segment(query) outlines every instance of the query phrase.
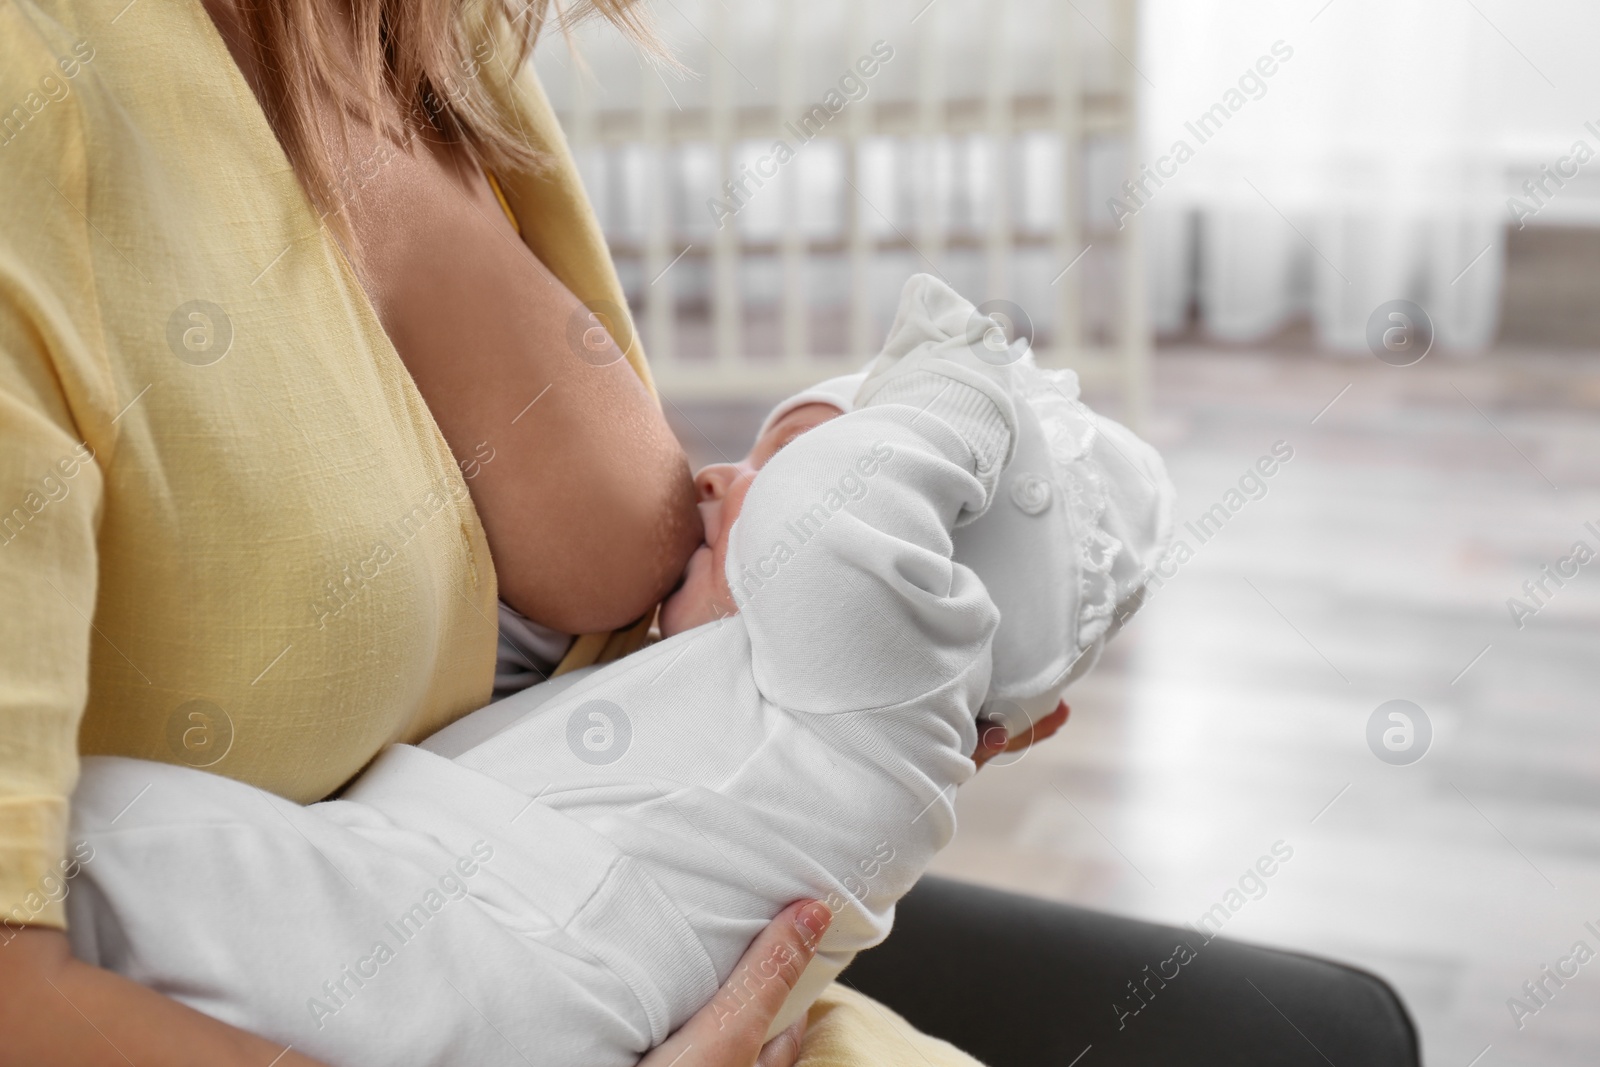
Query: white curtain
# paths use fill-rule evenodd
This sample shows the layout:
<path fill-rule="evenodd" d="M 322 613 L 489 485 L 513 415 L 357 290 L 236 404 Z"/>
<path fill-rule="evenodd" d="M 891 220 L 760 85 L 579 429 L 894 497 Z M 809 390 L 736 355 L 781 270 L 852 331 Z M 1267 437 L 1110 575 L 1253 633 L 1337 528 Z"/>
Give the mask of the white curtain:
<path fill-rule="evenodd" d="M 1412 299 L 1429 311 L 1441 348 L 1480 349 L 1494 338 L 1503 266 L 1509 180 L 1546 152 L 1553 161 L 1579 134 L 1600 145 L 1583 127 L 1582 100 L 1554 87 L 1557 73 L 1575 83 L 1594 63 L 1562 38 L 1576 32 L 1573 4 L 1513 5 L 1482 0 L 1142 0 L 1140 69 L 1144 96 L 1142 162 L 1171 177 L 1148 181 L 1105 209 L 1137 213 L 1150 245 L 1152 314 L 1157 330 L 1177 330 L 1196 301 L 1210 336 L 1240 342 L 1266 336 L 1296 312 L 1309 312 L 1321 343 L 1336 349 L 1362 350 L 1370 313 L 1389 299 Z"/>

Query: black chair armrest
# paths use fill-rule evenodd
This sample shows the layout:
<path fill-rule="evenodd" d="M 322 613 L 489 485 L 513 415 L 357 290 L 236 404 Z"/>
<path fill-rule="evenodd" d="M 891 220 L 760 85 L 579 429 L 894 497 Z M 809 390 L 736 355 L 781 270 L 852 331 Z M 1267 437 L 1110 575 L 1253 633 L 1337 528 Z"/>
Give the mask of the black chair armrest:
<path fill-rule="evenodd" d="M 991 1067 L 1070 1067 L 1102 1067 L 1161 1064 L 1165 1067 L 1281 1067 L 1293 1064 L 1344 1067 L 1418 1067 L 1420 1060 L 1416 1030 L 1396 992 L 1373 974 L 1323 959 L 1219 938 L 1208 941 L 1190 929 L 1163 926 L 930 876 L 898 905 L 895 931 L 884 944 L 860 955 L 841 980 L 895 1009 L 922 1031 L 948 1040 Z"/>

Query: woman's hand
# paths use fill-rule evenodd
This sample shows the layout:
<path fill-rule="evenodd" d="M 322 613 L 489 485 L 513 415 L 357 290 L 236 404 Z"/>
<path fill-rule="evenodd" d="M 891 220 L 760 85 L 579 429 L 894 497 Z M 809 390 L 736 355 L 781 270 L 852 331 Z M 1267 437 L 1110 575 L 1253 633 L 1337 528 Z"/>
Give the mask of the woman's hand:
<path fill-rule="evenodd" d="M 641 1067 L 791 1067 L 796 1062 L 805 1028 L 805 1017 L 763 1046 L 765 1032 L 815 953 L 817 943 L 833 917 L 825 905 L 815 901 L 798 901 L 785 908 L 754 941 L 715 998 L 639 1063 Z"/>
<path fill-rule="evenodd" d="M 1067 720 L 1071 710 L 1063 700 L 1053 712 L 1038 721 L 1029 732 L 1008 740 L 1005 728 L 991 720 L 978 720 L 979 735 L 977 748 L 971 757 L 980 769 L 991 759 L 1004 752 L 1016 752 L 1025 749 L 1034 743 L 1054 735 Z"/>

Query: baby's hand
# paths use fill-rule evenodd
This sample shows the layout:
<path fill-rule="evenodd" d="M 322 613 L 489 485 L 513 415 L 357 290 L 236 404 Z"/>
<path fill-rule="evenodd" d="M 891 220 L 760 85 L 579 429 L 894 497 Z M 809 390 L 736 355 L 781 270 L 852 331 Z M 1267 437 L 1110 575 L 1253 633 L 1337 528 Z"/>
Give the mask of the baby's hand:
<path fill-rule="evenodd" d="M 895 320 L 881 353 L 872 361 L 854 403 L 858 411 L 878 405 L 897 405 L 916 409 L 917 418 L 940 422 L 960 436 L 970 453 L 970 470 L 983 490 L 982 503 L 965 506 L 955 525 L 967 525 L 990 508 L 1002 472 L 1015 455 L 1018 436 L 1018 362 L 1025 356 L 1025 348 L 1001 349 L 999 360 L 986 340 L 997 324 L 942 281 L 923 273 L 909 278 L 902 293 Z"/>
<path fill-rule="evenodd" d="M 948 285 L 930 275 L 919 274 L 906 281 L 894 321 L 881 352 L 867 367 L 867 377 L 857 395 L 857 407 L 865 405 L 890 377 L 913 370 L 902 363 L 922 363 L 930 359 L 961 367 L 1010 391 L 1014 364 L 1024 357 L 1027 343 L 1022 340 L 1006 344 L 1001 327 Z"/>

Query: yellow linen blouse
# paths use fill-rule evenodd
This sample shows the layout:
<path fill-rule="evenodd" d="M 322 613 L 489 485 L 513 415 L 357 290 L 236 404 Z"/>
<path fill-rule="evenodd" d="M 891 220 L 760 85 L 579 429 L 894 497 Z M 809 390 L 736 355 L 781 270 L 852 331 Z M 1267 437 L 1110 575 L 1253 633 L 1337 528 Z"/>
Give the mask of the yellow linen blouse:
<path fill-rule="evenodd" d="M 199 765 L 304 802 L 327 796 L 389 742 L 419 739 L 489 699 L 496 642 L 495 572 L 460 470 L 337 245 L 319 221 L 246 83 L 199 3 L 102 4 L 81 0 L 46 0 L 0 7 L 0 602 L 0 913 L 14 921 L 61 925 L 58 879 L 77 753 L 110 753 Z M 503 175 L 504 193 L 525 223 L 525 240 L 580 298 L 624 303 L 582 192 L 551 176 Z M 534 81 L 520 82 L 528 130 L 566 171 L 571 164 Z"/>

